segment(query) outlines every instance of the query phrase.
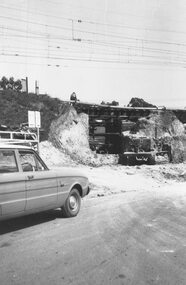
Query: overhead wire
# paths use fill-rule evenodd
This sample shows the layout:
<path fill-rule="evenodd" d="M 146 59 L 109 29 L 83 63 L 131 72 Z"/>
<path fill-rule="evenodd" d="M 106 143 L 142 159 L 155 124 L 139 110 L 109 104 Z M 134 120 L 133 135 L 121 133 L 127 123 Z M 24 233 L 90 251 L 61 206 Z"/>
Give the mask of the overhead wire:
<path fill-rule="evenodd" d="M 27 13 L 32 14 L 35 16 L 37 15 L 39 16 L 43 16 L 61 20 L 71 21 L 78 22 L 86 23 L 96 25 L 111 27 L 115 27 L 120 28 L 132 30 L 142 30 L 161 33 L 163 32 L 170 33 L 182 34 L 186 34 L 186 31 L 182 31 L 163 29 L 155 29 L 147 26 L 144 28 L 137 26 L 133 26 L 118 24 L 109 23 L 93 21 L 83 19 L 68 17 L 61 16 L 48 14 L 36 11 L 27 10 L 19 8 L 16 6 L 11 7 L 3 5 L 0 4 L 0 7 L 3 8 L 15 11 L 23 12 Z"/>
<path fill-rule="evenodd" d="M 27 51 L 32 52 L 37 52 L 41 51 L 44 52 L 48 52 L 50 49 L 50 52 L 57 54 L 57 55 L 63 52 L 67 52 L 71 54 L 76 54 L 74 53 L 81 54 L 88 54 L 91 52 L 86 48 L 82 47 L 78 49 L 74 46 L 73 45 L 69 46 L 69 45 L 65 47 L 61 47 L 57 46 L 57 47 L 52 46 L 48 46 L 43 48 L 31 47 L 27 47 Z M 119 54 L 117 50 L 114 50 L 109 52 L 107 48 L 96 49 L 95 51 L 97 55 L 103 55 L 101 54 L 121 57 L 124 56 L 129 56 L 129 54 L 128 53 L 124 53 L 123 50 L 129 51 L 129 47 L 127 46 L 122 48 L 122 52 L 121 50 Z M 169 59 L 171 54 L 172 55 L 176 56 L 175 55 L 174 53 L 167 53 L 167 55 L 159 56 L 144 54 L 142 56 L 144 59 L 144 57 L 148 57 L 160 59 Z M 9 47 L 11 46 L 3 46 L 2 49 L 7 51 L 13 49 L 15 53 L 20 53 L 18 52 L 26 49 L 24 47 L 20 47 L 13 45 L 15 46 Z M 171 59 L 177 59 L 177 60 L 181 59 L 185 59 L 186 55 L 186 53 L 182 53 L 182 57 L 177 55 L 176 57 Z M 134 57 L 138 57 L 142 55 L 140 53 L 137 53 L 132 56 Z M 149 54 L 153 52 L 150 49 Z M 135 46 L 134 49 L 136 51 Z M 141 49 L 137 50 L 140 51 L 140 50 Z"/>
<path fill-rule="evenodd" d="M 82 10 L 88 10 L 98 12 L 104 12 L 103 9 L 101 9 L 95 8 L 97 9 L 90 7 L 92 8 L 85 6 L 80 6 L 82 7 L 73 4 L 73 5 L 68 4 L 61 0 L 58 2 L 47 0 L 47 2 L 52 4 L 56 6 L 57 5 L 62 5 L 60 4 L 74 8 L 75 7 Z M 107 10 L 107 13 L 110 15 L 125 16 L 132 17 L 136 18 L 143 19 L 148 16 L 146 14 L 137 14 L 125 12 L 119 13 L 115 11 Z M 166 19 L 166 21 L 171 21 L 178 22 L 183 21 L 180 18 L 174 19 L 176 18 L 170 18 L 170 16 L 166 15 L 164 15 L 164 19 Z M 38 0 L 41 2 L 45 1 L 44 2 L 46 3 L 46 0 Z M 185 16 L 183 20 L 186 20 Z M 151 15 L 149 16 L 150 18 L 151 16 Z"/>
<path fill-rule="evenodd" d="M 13 31 L 21 34 L 10 34 L 4 35 L 3 33 L 3 38 L 9 40 L 11 36 L 13 38 L 18 37 L 29 40 L 44 40 L 48 42 L 47 50 L 49 53 L 50 46 L 50 42 L 56 40 L 60 41 L 73 42 L 76 40 L 80 45 L 73 46 L 76 50 L 74 51 L 68 51 L 68 53 L 89 53 L 89 61 L 91 61 L 89 47 L 93 44 L 94 51 L 98 56 L 100 51 L 96 48 L 99 46 L 104 47 L 105 49 L 104 55 L 118 56 L 118 58 L 124 56 L 128 57 L 128 62 L 133 60 L 130 59 L 140 57 L 142 63 L 144 58 L 147 58 L 159 59 L 163 60 L 168 59 L 171 61 L 168 63 L 172 64 L 175 59 L 177 64 L 180 60 L 180 63 L 185 64 L 185 53 L 186 52 L 162 48 L 164 47 L 158 48 L 152 47 L 152 45 L 160 44 L 165 46 L 168 45 L 175 48 L 185 48 L 186 44 L 177 42 L 164 41 L 134 37 L 123 36 L 122 34 L 102 33 L 104 32 L 93 31 L 82 29 L 78 29 L 76 27 L 75 31 L 80 34 L 79 40 L 69 36 L 60 35 L 50 31 L 44 32 L 39 31 L 41 30 L 32 30 L 27 28 L 26 30 L 18 28 L 12 27 L 4 27 L 2 24 L 1 28 L 7 31 Z M 2 16 L 1 14 L 0 18 L 18 22 L 23 23 L 30 24 L 49 29 L 61 30 L 65 31 L 72 32 L 72 27 L 67 27 L 55 25 L 48 24 L 44 24 L 36 21 L 32 21 L 24 19 L 20 19 L 9 16 Z M 3 46 L 4 52 L 0 55 L 2 56 L 6 55 L 6 50 Z M 108 52 L 106 48 L 111 48 L 116 50 Z M 93 40 L 93 39 L 86 36 L 97 36 L 97 38 Z M 129 51 L 124 54 L 120 49 Z M 18 51 L 14 56 L 21 56 Z M 137 41 L 141 43 L 141 47 L 137 45 Z M 112 58 L 106 62 L 113 62 Z M 83 52 L 77 49 L 83 48 Z M 162 53 L 162 57 L 158 55 L 158 53 Z M 80 19 L 78 23 L 83 23 Z M 28 52 L 27 52 L 28 56 L 32 56 Z M 98 37 L 101 37 L 105 40 L 102 40 Z M 68 19 L 69 21 L 73 21 L 72 19 Z M 27 47 L 27 51 L 31 49 Z M 170 56 L 174 56 L 174 58 L 170 58 Z M 93 25 L 97 22 L 92 22 Z M 129 41 L 126 45 L 126 40 Z M 135 53 L 133 55 L 132 52 L 137 52 Z M 102 57 L 103 61 L 106 60 Z M 129 44 L 130 40 L 132 42 Z M 138 50 L 139 54 L 137 54 Z"/>
<path fill-rule="evenodd" d="M 105 47 L 122 48 L 134 49 L 135 51 L 140 50 L 146 51 L 159 53 L 174 54 L 185 55 L 185 52 L 178 52 L 174 50 L 159 48 L 155 48 L 144 46 L 142 47 L 136 46 L 133 44 L 123 44 L 122 42 L 116 43 L 118 42 L 110 42 L 98 40 L 87 40 L 81 39 L 81 42 L 89 44 L 92 43 L 96 45 L 105 46 Z M 61 40 L 70 41 L 72 40 L 71 37 L 67 38 L 68 37 L 58 36 L 53 36 L 52 34 L 48 34 L 34 31 L 32 30 L 27 31 L 31 34 L 35 35 L 33 36 L 27 35 L 25 36 L 21 34 L 22 35 L 11 34 L 7 34 L 7 36 L 4 35 L 4 38 L 15 37 L 34 39 L 38 40 L 39 39 L 43 39 L 48 41 L 48 38 L 57 40 Z M 4 29 L 8 30 L 19 31 L 17 32 L 25 33 L 25 31 L 20 29 L 7 27 Z"/>
<path fill-rule="evenodd" d="M 155 64 L 166 65 L 168 64 L 173 65 L 182 64 L 185 68 L 186 66 L 186 60 L 185 62 L 175 61 L 168 62 L 164 61 L 149 61 L 145 60 L 146 56 L 143 58 L 139 60 L 140 59 L 128 59 L 130 58 L 122 59 L 110 59 L 105 57 L 99 58 L 80 57 L 58 56 L 54 55 L 46 56 L 42 54 L 37 55 L 31 54 L 23 54 L 7 53 L 3 53 L 3 56 L 16 57 L 26 57 L 38 59 L 37 58 L 43 59 L 54 60 L 73 61 L 92 62 L 113 63 L 123 63 L 142 64 Z M 154 58 L 153 56 L 149 56 L 149 58 Z"/>
<path fill-rule="evenodd" d="M 135 40 L 142 41 L 146 43 L 162 44 L 169 45 L 182 46 L 186 47 L 186 43 L 178 42 L 163 41 L 150 39 L 133 37 L 125 36 L 120 35 L 122 34 L 108 34 L 95 31 L 84 30 L 76 28 L 75 31 L 80 33 L 84 33 L 84 34 L 101 36 L 113 38 L 129 40 Z M 44 27 L 52 28 L 69 31 L 72 31 L 72 27 L 65 27 L 54 25 L 52 25 L 40 23 L 33 21 L 15 18 L 7 16 L 4 16 L 0 15 L 0 18 L 2 18 L 24 23 L 36 25 Z M 34 32 L 29 32 L 32 33 Z"/>

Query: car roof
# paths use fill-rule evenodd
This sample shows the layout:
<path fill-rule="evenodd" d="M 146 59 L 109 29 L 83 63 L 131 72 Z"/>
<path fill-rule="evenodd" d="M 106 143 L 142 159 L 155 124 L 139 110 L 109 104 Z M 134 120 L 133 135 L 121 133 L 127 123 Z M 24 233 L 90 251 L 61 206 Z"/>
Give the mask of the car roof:
<path fill-rule="evenodd" d="M 7 149 L 5 148 L 10 149 L 30 149 L 28 150 L 34 149 L 28 146 L 23 145 L 19 145 L 11 143 L 5 143 L 7 144 L 3 143 L 0 142 L 0 149 Z"/>

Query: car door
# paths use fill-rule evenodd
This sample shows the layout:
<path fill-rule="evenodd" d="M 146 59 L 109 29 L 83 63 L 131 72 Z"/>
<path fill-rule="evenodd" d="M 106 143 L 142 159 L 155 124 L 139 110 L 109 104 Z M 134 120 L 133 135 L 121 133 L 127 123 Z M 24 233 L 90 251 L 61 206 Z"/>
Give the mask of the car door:
<path fill-rule="evenodd" d="M 57 203 L 57 180 L 55 172 L 47 170 L 42 161 L 39 157 L 34 151 L 30 150 L 19 150 L 20 159 L 23 171 L 25 175 L 26 183 L 26 211 L 41 209 L 47 209 L 55 207 Z"/>
<path fill-rule="evenodd" d="M 5 216 L 12 215 L 25 211 L 26 201 L 25 175 L 21 172 L 19 172 L 19 170 L 16 158 L 15 151 L 11 149 L 0 149 L 0 215 Z"/>

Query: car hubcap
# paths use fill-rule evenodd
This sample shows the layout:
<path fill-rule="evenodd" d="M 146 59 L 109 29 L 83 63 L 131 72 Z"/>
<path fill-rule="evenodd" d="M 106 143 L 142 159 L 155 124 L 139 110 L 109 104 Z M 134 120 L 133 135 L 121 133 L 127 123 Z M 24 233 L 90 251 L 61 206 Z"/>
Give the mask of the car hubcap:
<path fill-rule="evenodd" d="M 69 204 L 72 211 L 73 211 L 77 210 L 78 206 L 78 204 L 77 199 L 73 196 L 71 196 L 69 200 Z"/>

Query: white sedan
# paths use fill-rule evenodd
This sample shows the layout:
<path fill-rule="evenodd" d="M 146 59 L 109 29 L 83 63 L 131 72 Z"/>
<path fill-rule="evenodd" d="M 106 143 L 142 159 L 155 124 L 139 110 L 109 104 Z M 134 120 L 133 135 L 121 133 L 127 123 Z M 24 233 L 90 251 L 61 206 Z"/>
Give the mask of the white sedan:
<path fill-rule="evenodd" d="M 31 148 L 23 146 L 7 145 L 0 145 L 0 220 L 11 218 L 24 215 L 61 207 L 62 213 L 65 217 L 75 217 L 79 212 L 81 204 L 81 198 L 89 194 L 89 182 L 87 177 L 82 173 L 74 169 L 62 168 L 59 170 L 49 170 L 46 165 L 37 153 Z"/>

